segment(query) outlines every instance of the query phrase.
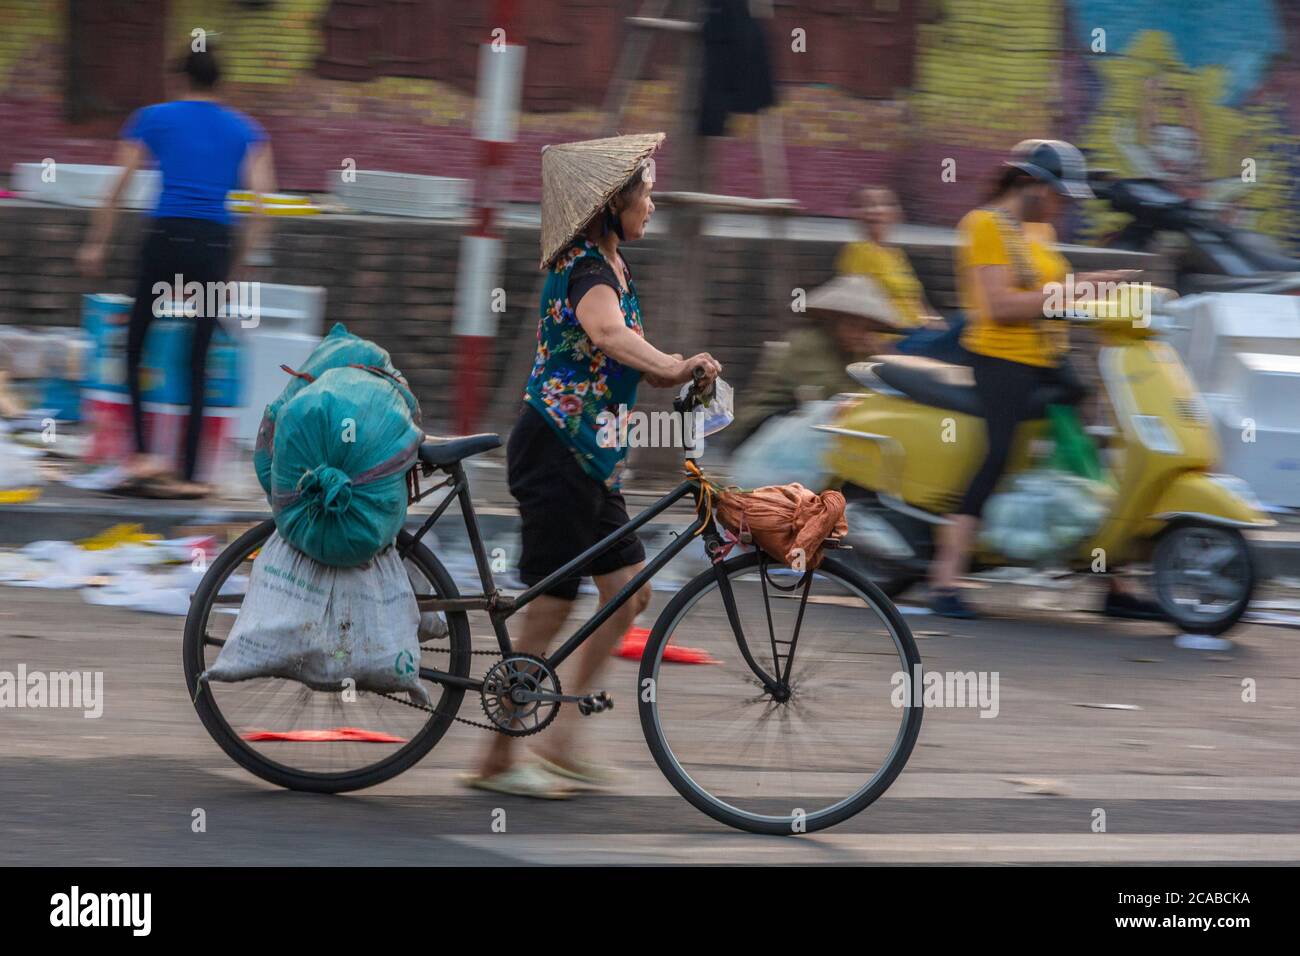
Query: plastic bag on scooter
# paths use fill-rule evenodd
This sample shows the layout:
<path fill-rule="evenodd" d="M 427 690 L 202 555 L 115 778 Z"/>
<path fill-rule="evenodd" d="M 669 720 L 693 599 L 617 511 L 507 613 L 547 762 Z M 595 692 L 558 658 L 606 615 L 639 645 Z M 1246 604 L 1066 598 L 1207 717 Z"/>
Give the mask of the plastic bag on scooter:
<path fill-rule="evenodd" d="M 246 593 L 232 631 L 213 665 L 204 672 L 202 679 L 231 682 L 272 676 L 297 681 L 319 691 L 340 691 L 351 685 L 364 692 L 406 692 L 413 702 L 427 705 L 431 702 L 418 676 L 420 614 L 406 568 L 394 547 L 386 548 L 364 565 L 350 569 L 324 566 L 291 547 L 275 532 L 254 561 Z"/>
<path fill-rule="evenodd" d="M 833 436 L 818 430 L 813 426 L 829 423 L 836 415 L 840 403 L 833 401 L 812 401 L 787 414 L 768 419 L 733 454 L 729 468 L 733 481 L 742 488 L 754 488 L 776 484 L 798 484 L 816 491 L 826 489 L 830 476 L 823 462 Z"/>
<path fill-rule="evenodd" d="M 1053 469 L 1035 469 L 1015 475 L 1009 485 L 988 500 L 983 516 L 979 541 L 985 548 L 1016 561 L 1039 564 L 1067 557 L 1079 545 L 1096 533 L 1108 512 L 1115 492 L 1107 484 Z"/>
<path fill-rule="evenodd" d="M 1051 468 L 1095 481 L 1101 481 L 1104 477 L 1104 471 L 1097 446 L 1087 434 L 1076 407 L 1052 404 L 1046 410 L 1050 424 L 1055 448 L 1050 461 Z"/>

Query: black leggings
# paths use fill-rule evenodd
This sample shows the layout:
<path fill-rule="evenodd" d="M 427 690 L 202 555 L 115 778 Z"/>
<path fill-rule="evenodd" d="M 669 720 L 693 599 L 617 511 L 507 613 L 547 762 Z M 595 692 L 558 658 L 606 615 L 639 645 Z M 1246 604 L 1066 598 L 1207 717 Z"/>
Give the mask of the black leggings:
<path fill-rule="evenodd" d="M 181 284 L 226 281 L 230 263 L 231 247 L 230 230 L 226 225 L 208 220 L 180 218 L 161 218 L 152 220 L 142 248 L 134 303 L 128 328 L 126 355 L 127 383 L 131 401 L 133 426 L 137 452 L 146 452 L 140 377 L 140 365 L 147 332 L 154 318 L 155 284 L 162 282 L 172 288 L 179 274 Z M 183 478 L 192 480 L 196 471 L 206 388 L 206 360 L 216 321 L 214 316 L 201 314 L 195 318 L 190 359 L 190 409 L 187 423 Z M 204 305 L 210 298 L 204 293 Z"/>
<path fill-rule="evenodd" d="M 1088 391 L 1065 360 L 1056 368 L 1039 367 L 972 353 L 970 361 L 974 371 L 975 387 L 983 405 L 987 437 L 987 455 L 969 486 L 956 513 L 978 517 L 1005 470 L 1017 426 L 1028 417 L 1042 415 L 1042 402 L 1031 402 L 1031 395 L 1053 385 L 1052 404 L 1078 405 Z"/>

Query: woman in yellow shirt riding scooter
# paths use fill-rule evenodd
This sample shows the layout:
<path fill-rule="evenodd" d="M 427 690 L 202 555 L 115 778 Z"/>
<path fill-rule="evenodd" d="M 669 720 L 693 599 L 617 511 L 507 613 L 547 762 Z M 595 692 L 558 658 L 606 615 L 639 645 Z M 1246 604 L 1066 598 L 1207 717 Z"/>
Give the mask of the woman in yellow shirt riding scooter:
<path fill-rule="evenodd" d="M 1046 386 L 1054 386 L 1054 402 L 1076 404 L 1087 392 L 1067 362 L 1068 326 L 1048 316 L 1054 283 L 1064 283 L 1070 263 L 1053 248 L 1056 238 L 1051 222 L 1061 212 L 1065 201 L 1091 198 L 1083 155 L 1068 142 L 1030 139 L 1018 144 L 1003 167 L 987 201 L 960 220 L 956 266 L 959 295 L 967 320 L 961 343 L 970 354 L 976 388 L 983 406 L 987 435 L 987 454 L 950 523 L 941 527 L 936 557 L 931 566 L 932 607 L 937 614 L 954 617 L 976 616 L 958 595 L 955 584 L 966 568 L 982 510 L 1006 467 L 1017 425 L 1028 416 L 1030 395 Z M 1155 605 L 1127 593 L 1114 580 L 1104 611 L 1117 617 L 1160 617 Z M 1102 272 L 1076 276 L 1076 281 L 1121 281 L 1129 274 Z"/>

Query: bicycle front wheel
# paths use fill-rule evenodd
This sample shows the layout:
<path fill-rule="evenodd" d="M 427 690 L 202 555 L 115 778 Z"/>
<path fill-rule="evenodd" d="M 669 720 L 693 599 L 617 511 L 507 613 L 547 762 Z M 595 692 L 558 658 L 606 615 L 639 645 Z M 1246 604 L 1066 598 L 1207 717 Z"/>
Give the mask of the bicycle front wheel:
<path fill-rule="evenodd" d="M 921 678 L 919 654 L 909 629 L 894 605 L 875 585 L 830 555 L 815 572 L 795 573 L 756 551 L 722 562 L 723 585 L 712 568 L 692 580 L 667 606 L 652 629 L 641 662 L 638 699 L 642 729 L 659 768 L 683 797 L 712 818 L 742 830 L 771 834 L 794 834 L 827 828 L 861 811 L 889 787 L 905 765 L 919 732 L 923 709 L 909 688 Z M 705 652 L 709 663 L 674 663 L 673 646 Z"/>

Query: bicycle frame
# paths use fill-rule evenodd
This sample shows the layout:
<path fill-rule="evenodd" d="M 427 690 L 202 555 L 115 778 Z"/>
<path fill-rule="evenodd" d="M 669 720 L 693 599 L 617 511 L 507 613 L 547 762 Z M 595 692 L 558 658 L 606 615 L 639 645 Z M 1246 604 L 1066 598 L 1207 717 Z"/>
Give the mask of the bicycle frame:
<path fill-rule="evenodd" d="M 514 652 L 505 621 L 557 582 L 584 568 L 592 559 L 613 549 L 617 543 L 687 496 L 694 498 L 697 510 L 696 518 L 554 652 L 543 660 L 552 671 L 564 661 L 641 588 L 690 543 L 697 534 L 703 535 L 709 555 L 715 557 L 722 545 L 713 516 L 700 517 L 700 486 L 688 479 L 637 516 L 516 597 L 501 594 L 495 584 L 471 498 L 468 480 L 460 461 L 441 469 L 449 479 L 421 494 L 415 479 L 413 496 L 416 501 L 443 487 L 452 489 L 419 529 L 410 545 L 419 541 L 444 513 L 453 499 L 459 501 L 483 593 L 452 598 L 417 598 L 420 611 L 487 611 L 503 656 Z M 481 690 L 482 680 L 463 678 L 429 668 L 420 668 L 421 678 L 474 691 Z M 742 636 L 730 588 L 724 576 L 723 586 L 728 615 L 752 668 L 767 684 L 771 679 L 752 661 Z"/>

